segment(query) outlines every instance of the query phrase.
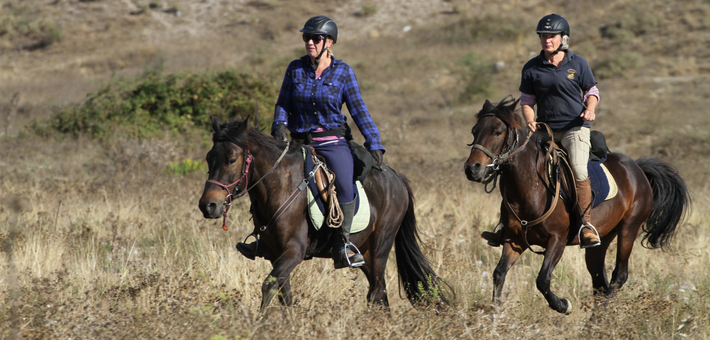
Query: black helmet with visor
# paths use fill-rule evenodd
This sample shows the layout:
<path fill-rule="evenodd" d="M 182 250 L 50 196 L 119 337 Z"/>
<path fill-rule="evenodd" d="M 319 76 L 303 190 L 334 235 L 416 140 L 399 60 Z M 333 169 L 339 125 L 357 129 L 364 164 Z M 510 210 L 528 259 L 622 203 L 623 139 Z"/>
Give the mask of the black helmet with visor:
<path fill-rule="evenodd" d="M 560 50 L 565 50 L 569 48 L 568 44 L 570 35 L 570 27 L 566 19 L 560 15 L 554 14 L 550 14 L 543 17 L 538 23 L 536 30 L 536 32 L 538 35 L 546 33 L 555 34 L 560 34 L 562 39 L 561 43 L 559 47 L 554 53 L 558 53 Z"/>
<path fill-rule="evenodd" d="M 311 35 L 329 37 L 336 43 L 337 39 L 337 26 L 333 20 L 323 15 L 311 17 L 300 31 L 303 32 L 304 36 L 303 38 L 305 42 L 313 38 L 306 35 Z M 315 58 L 315 62 L 311 66 L 316 70 L 320 59 L 326 48 L 322 48 L 320 54 Z M 319 44 L 321 39 L 314 40 L 315 45 Z M 323 46 L 325 46 L 324 42 Z"/>
<path fill-rule="evenodd" d="M 299 31 L 307 34 L 318 35 L 323 35 L 332 38 L 334 44 L 337 40 L 338 33 L 337 26 L 333 20 L 325 16 L 320 15 L 310 18 L 304 25 L 304 27 Z"/>
<path fill-rule="evenodd" d="M 570 27 L 568 23 L 565 18 L 559 15 L 555 14 L 550 14 L 543 17 L 539 22 L 535 31 L 539 34 L 546 33 L 558 33 L 564 36 L 570 36 Z"/>

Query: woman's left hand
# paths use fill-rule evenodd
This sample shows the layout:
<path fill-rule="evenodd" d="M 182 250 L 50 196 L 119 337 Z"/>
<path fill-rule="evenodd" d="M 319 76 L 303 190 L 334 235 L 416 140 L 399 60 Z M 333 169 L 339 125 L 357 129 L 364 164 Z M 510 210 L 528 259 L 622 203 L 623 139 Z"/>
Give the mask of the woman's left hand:
<path fill-rule="evenodd" d="M 590 122 L 595 120 L 595 112 L 592 110 L 588 110 L 587 108 L 580 116 L 586 121 L 590 121 Z"/>

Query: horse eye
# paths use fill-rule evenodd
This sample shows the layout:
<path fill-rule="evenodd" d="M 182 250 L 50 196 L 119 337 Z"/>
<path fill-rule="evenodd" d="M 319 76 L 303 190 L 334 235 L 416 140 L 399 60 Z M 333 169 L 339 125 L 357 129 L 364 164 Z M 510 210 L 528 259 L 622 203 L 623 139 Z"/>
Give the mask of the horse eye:
<path fill-rule="evenodd" d="M 235 157 L 234 159 L 230 159 L 229 161 L 229 165 L 234 165 L 236 163 L 237 159 Z"/>
<path fill-rule="evenodd" d="M 496 136 L 498 136 L 502 135 L 502 131 L 497 131 L 493 134 Z"/>

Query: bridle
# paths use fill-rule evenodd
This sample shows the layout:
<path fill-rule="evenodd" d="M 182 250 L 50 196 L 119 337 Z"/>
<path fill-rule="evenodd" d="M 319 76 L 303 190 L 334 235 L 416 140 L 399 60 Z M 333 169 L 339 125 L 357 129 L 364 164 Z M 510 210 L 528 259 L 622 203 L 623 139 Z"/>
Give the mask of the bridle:
<path fill-rule="evenodd" d="M 497 179 L 500 174 L 500 167 L 510 162 L 511 158 L 525 147 L 529 140 L 529 135 L 525 140 L 522 145 L 518 146 L 519 141 L 520 139 L 516 129 L 506 124 L 507 128 L 507 132 L 506 143 L 500 154 L 496 156 L 490 150 L 479 144 L 472 143 L 467 145 L 482 152 L 492 159 L 492 162 L 485 167 L 492 169 L 492 171 L 485 175 L 481 183 L 485 184 L 484 189 L 486 193 L 491 193 L 496 188 Z M 479 121 L 484 118 L 491 117 L 495 117 L 495 113 L 490 113 L 479 118 Z M 488 184 L 492 182 L 493 183 L 492 187 L 488 190 Z"/>
<path fill-rule="evenodd" d="M 218 181 L 209 179 L 205 182 L 214 184 L 222 188 L 227 191 L 227 195 L 225 198 L 225 207 L 223 213 L 223 223 L 222 227 L 226 232 L 228 229 L 226 222 L 227 218 L 227 214 L 232 203 L 233 197 L 238 199 L 243 196 L 256 186 L 262 180 L 272 172 L 281 161 L 289 149 L 290 143 L 289 141 L 278 159 L 264 175 L 250 186 L 248 186 L 249 172 L 253 161 L 253 157 L 247 148 L 244 149 L 244 156 L 245 160 L 243 164 L 241 177 L 236 181 L 230 184 L 226 185 Z M 234 186 L 235 190 L 242 180 L 244 180 L 243 190 L 235 195 L 230 188 Z M 228 140 L 222 140 L 221 142 L 232 142 Z"/>
<path fill-rule="evenodd" d="M 555 166 L 555 177 L 556 181 L 553 199 L 549 209 L 541 216 L 533 220 L 529 221 L 521 219 L 513 209 L 508 200 L 505 190 L 501 190 L 502 199 L 509 212 L 518 220 L 521 225 L 523 232 L 523 239 L 529 249 L 537 254 L 542 254 L 545 252 L 540 252 L 533 249 L 527 241 L 527 232 L 529 228 L 542 222 L 550 216 L 553 212 L 559 199 L 561 186 L 560 179 L 561 176 L 558 163 L 561 158 L 566 163 L 565 157 L 559 157 L 553 135 L 552 131 L 548 125 L 544 123 L 538 123 L 538 125 L 544 127 L 550 139 L 549 152 L 551 160 L 548 164 Z M 524 143 L 518 147 L 516 147 L 519 141 L 517 130 L 507 124 L 506 150 L 497 156 L 481 145 L 472 143 L 468 145 L 483 152 L 494 161 L 486 166 L 493 169 L 492 173 L 486 176 L 482 182 L 486 184 L 484 188 L 487 193 L 491 193 L 495 188 L 495 184 L 500 173 L 500 167 L 510 162 L 512 156 L 522 150 L 526 145 L 530 139 L 532 132 L 528 135 Z M 490 191 L 487 187 L 492 180 L 494 184 Z M 482 116 L 480 119 L 491 116 L 495 116 L 494 113 Z M 511 132 L 515 134 L 515 139 L 511 138 Z"/>
<path fill-rule="evenodd" d="M 227 214 L 232 203 L 232 197 L 239 198 L 246 194 L 249 189 L 247 189 L 248 185 L 248 176 L 249 172 L 253 159 L 253 157 L 247 149 L 245 149 L 245 160 L 243 164 L 241 177 L 234 182 L 230 184 L 226 185 L 220 182 L 215 180 L 209 179 L 205 182 L 214 184 L 222 188 L 227 191 L 227 195 L 225 198 L 225 207 L 223 213 L 223 223 L 222 227 L 225 231 L 228 230 L 226 222 L 227 218 Z M 244 186 L 245 190 L 243 190 L 235 195 L 230 188 L 234 185 L 235 193 L 239 183 L 244 179 Z"/>

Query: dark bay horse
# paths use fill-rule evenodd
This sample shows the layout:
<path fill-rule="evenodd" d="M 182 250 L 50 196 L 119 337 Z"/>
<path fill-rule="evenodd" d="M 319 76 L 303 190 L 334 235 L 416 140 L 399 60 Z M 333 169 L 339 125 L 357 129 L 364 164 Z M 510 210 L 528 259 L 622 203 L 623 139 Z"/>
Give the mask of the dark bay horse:
<path fill-rule="evenodd" d="M 264 247 L 265 258 L 272 263 L 273 269 L 262 284 L 262 311 L 276 294 L 285 306 L 293 303 L 290 287 L 290 273 L 301 262 L 312 257 L 331 258 L 330 235 L 336 236 L 335 229 L 324 227 L 317 232 L 307 216 L 307 197 L 305 193 L 294 195 L 305 178 L 303 157 L 300 144 L 278 141 L 261 133 L 257 128 L 249 127 L 246 120 L 223 124 L 213 117 L 213 146 L 206 158 L 209 168 L 209 178 L 199 202 L 199 207 L 205 218 L 220 218 L 232 197 L 237 197 L 247 192 L 252 204 L 251 211 L 260 247 Z M 413 305 L 432 303 L 442 306 L 448 302 L 441 289 L 444 283 L 435 273 L 420 247 L 414 212 L 414 198 L 408 180 L 384 164 L 383 171 L 372 171 L 365 179 L 363 185 L 370 203 L 370 222 L 365 230 L 351 235 L 350 239 L 361 251 L 367 263 L 360 268 L 369 280 L 368 302 L 388 308 L 388 300 L 386 291 L 385 270 L 391 248 L 394 242 L 399 278 L 407 297 Z M 283 213 L 274 219 L 280 209 Z"/>
<path fill-rule="evenodd" d="M 518 100 L 507 98 L 495 105 L 487 101 L 477 116 L 477 122 L 472 129 L 473 147 L 464 167 L 468 180 L 486 183 L 500 177 L 500 190 L 503 200 L 500 213 L 503 226 L 503 249 L 501 258 L 494 272 L 494 301 L 499 303 L 506 274 L 522 253 L 533 245 L 545 247 L 543 264 L 536 281 L 537 287 L 547 300 L 551 308 L 561 313 L 571 314 L 572 307 L 568 299 L 556 296 L 550 289 L 552 273 L 567 246 L 578 244 L 577 234 L 579 223 L 579 211 L 563 203 L 555 205 L 555 182 L 548 177 L 548 153 L 546 139 L 536 132 L 528 140 L 528 130 L 520 114 L 515 111 Z M 614 290 L 622 287 L 628 278 L 628 261 L 637 236 L 643 224 L 643 246 L 649 248 L 663 248 L 671 242 L 677 227 L 686 215 L 690 202 L 689 190 L 674 167 L 658 159 L 645 157 L 636 161 L 620 153 L 610 153 L 604 163 L 618 184 L 618 195 L 593 209 L 591 223 L 598 229 L 601 240 L 601 246 L 586 249 L 585 257 L 587 269 L 591 275 L 595 295 L 613 296 Z M 616 265 L 609 283 L 604 264 L 607 250 L 613 239 L 618 236 Z M 537 223 L 544 214 L 549 216 Z"/>

